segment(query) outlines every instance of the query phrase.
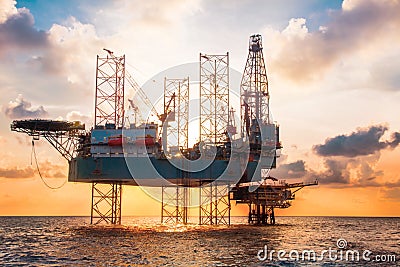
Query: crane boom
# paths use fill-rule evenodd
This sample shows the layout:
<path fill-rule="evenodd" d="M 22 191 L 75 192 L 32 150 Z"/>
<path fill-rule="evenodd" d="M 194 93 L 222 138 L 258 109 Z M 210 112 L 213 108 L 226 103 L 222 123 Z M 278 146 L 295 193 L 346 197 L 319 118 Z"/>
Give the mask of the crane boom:
<path fill-rule="evenodd" d="M 160 117 L 156 109 L 143 90 L 137 83 L 129 73 L 129 72 L 126 71 L 125 73 L 125 77 L 127 80 L 129 84 L 135 92 L 141 98 L 145 105 L 149 107 L 151 111 L 152 112 L 158 117 Z"/>

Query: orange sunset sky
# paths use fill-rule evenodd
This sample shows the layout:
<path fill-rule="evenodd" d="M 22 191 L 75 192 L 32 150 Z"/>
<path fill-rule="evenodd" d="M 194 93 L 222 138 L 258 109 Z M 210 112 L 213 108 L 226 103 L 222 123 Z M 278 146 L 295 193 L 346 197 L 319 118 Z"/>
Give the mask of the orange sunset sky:
<path fill-rule="evenodd" d="M 400 216 L 400 107 L 400 0 L 347 0 L 317 1 L 274 0 L 268 1 L 247 0 L 239 1 L 183 0 L 163 1 L 159 0 L 135 1 L 124 0 L 110 1 L 22 1 L 0 0 L 0 146 L 0 215 L 90 215 L 91 184 L 68 183 L 59 190 L 51 190 L 42 183 L 35 168 L 31 163 L 31 138 L 10 131 L 10 122 L 15 119 L 36 118 L 78 120 L 85 122 L 88 128 L 93 126 L 96 55 L 103 53 L 102 48 L 109 48 L 119 55 L 125 54 L 128 70 L 141 85 L 163 70 L 180 64 L 197 61 L 199 52 L 214 54 L 230 52 L 230 67 L 243 72 L 247 55 L 248 37 L 254 33 L 262 34 L 269 84 L 273 117 L 281 125 L 281 137 L 284 147 L 276 169 L 270 174 L 291 182 L 319 179 L 319 186 L 307 188 L 298 192 L 291 208 L 277 211 L 277 215 L 379 216 Z M 35 144 L 40 167 L 46 181 L 53 186 L 61 185 L 67 178 L 68 164 L 44 139 Z M 122 215 L 160 216 L 160 203 L 148 196 L 139 188 L 124 186 Z M 155 81 L 154 91 L 146 92 L 152 100 L 162 93 L 161 81 Z M 233 215 L 246 215 L 247 207 L 233 205 Z"/>

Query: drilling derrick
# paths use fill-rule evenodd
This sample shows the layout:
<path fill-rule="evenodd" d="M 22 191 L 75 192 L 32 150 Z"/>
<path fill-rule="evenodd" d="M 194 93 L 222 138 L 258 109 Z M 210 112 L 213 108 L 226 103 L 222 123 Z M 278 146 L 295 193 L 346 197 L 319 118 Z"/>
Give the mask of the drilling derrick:
<path fill-rule="evenodd" d="M 249 45 L 249 52 L 241 83 L 241 88 L 242 106 L 241 111 L 243 131 L 245 133 L 249 136 L 250 142 L 257 144 L 260 144 L 259 135 L 256 134 L 260 132 L 259 126 L 262 124 L 270 124 L 269 99 L 268 82 L 265 65 L 263 54 L 262 41 L 261 35 L 257 35 L 250 36 Z"/>
<path fill-rule="evenodd" d="M 249 44 L 249 52 L 241 83 L 241 102 L 242 135 L 249 139 L 251 157 L 260 158 L 262 167 L 265 171 L 275 167 L 276 163 L 276 150 L 281 148 L 279 140 L 279 126 L 272 122 L 269 105 L 269 93 L 267 76 L 263 53 L 262 40 L 261 35 L 258 34 L 250 36 Z"/>
<path fill-rule="evenodd" d="M 276 150 L 281 148 L 279 140 L 279 127 L 272 122 L 269 106 L 269 97 L 268 82 L 263 54 L 262 37 L 258 34 L 250 35 L 248 56 L 241 83 L 241 107 L 242 135 L 249 140 L 250 147 L 249 162 L 256 161 L 258 162 L 256 169 L 252 178 L 251 183 L 243 183 L 238 185 L 233 198 L 249 205 L 249 223 L 266 224 L 269 216 L 271 217 L 270 223 L 275 224 L 274 207 L 279 207 L 284 208 L 286 204 L 289 205 L 289 199 L 285 198 L 287 187 L 283 182 L 283 186 L 266 184 L 264 179 L 270 179 L 269 172 L 271 169 L 276 167 Z M 279 201 L 285 204 L 278 206 Z M 250 180 L 245 176 L 245 180 Z M 276 199 L 271 198 L 276 195 Z M 275 179 L 274 182 L 279 180 Z"/>
<path fill-rule="evenodd" d="M 250 148 L 250 158 L 259 161 L 259 169 L 253 179 L 260 180 L 262 176 L 266 177 L 270 169 L 276 168 L 276 150 L 281 148 L 279 140 L 279 126 L 275 125 L 271 120 L 271 116 L 269 106 L 269 97 L 268 82 L 263 54 L 262 39 L 260 34 L 250 35 L 249 46 L 249 52 L 241 83 L 241 107 L 242 135 L 249 140 Z"/>

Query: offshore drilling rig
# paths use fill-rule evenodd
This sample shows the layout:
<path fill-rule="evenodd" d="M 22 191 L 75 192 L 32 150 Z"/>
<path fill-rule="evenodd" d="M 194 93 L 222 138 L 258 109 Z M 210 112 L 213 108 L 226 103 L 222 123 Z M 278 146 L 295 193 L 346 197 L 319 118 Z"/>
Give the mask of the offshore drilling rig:
<path fill-rule="evenodd" d="M 21 120 L 12 122 L 10 130 L 25 133 L 33 137 L 33 141 L 45 138 L 69 163 L 68 182 L 92 183 L 91 223 L 121 224 L 121 207 L 122 185 L 153 187 L 161 189 L 161 222 L 188 223 L 188 208 L 193 200 L 193 191 L 198 195 L 199 224 L 230 224 L 231 201 L 249 206 L 248 222 L 254 224 L 275 224 L 275 208 L 289 208 L 297 190 L 319 183 L 288 183 L 270 176 L 269 171 L 276 167 L 277 151 L 282 148 L 279 136 L 279 126 L 272 121 L 270 112 L 268 82 L 263 52 L 261 35 L 250 35 L 248 56 L 240 86 L 240 128 L 236 127 L 234 108 L 229 105 L 229 54 L 216 55 L 200 54 L 200 132 L 199 141 L 189 148 L 189 77 L 164 80 L 164 110 L 160 115 L 142 89 L 125 69 L 125 56 L 116 56 L 108 49 L 106 56 L 97 56 L 94 129 L 87 131 L 81 122 L 45 120 Z M 157 121 L 143 120 L 138 101 L 149 107 Z M 134 98 L 128 99 L 125 93 L 126 81 L 134 93 Z"/>

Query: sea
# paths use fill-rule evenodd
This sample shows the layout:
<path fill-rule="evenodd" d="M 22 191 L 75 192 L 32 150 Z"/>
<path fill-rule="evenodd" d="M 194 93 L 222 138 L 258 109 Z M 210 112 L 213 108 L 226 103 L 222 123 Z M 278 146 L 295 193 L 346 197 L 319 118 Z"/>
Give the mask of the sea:
<path fill-rule="evenodd" d="M 400 218 L 328 217 L 276 217 L 276 225 L 259 226 L 247 225 L 247 217 L 232 217 L 230 226 L 209 226 L 193 224 L 183 225 L 161 224 L 158 217 L 123 217 L 121 226 L 99 225 L 90 225 L 90 217 L 0 217 L 0 266 L 400 266 Z"/>

